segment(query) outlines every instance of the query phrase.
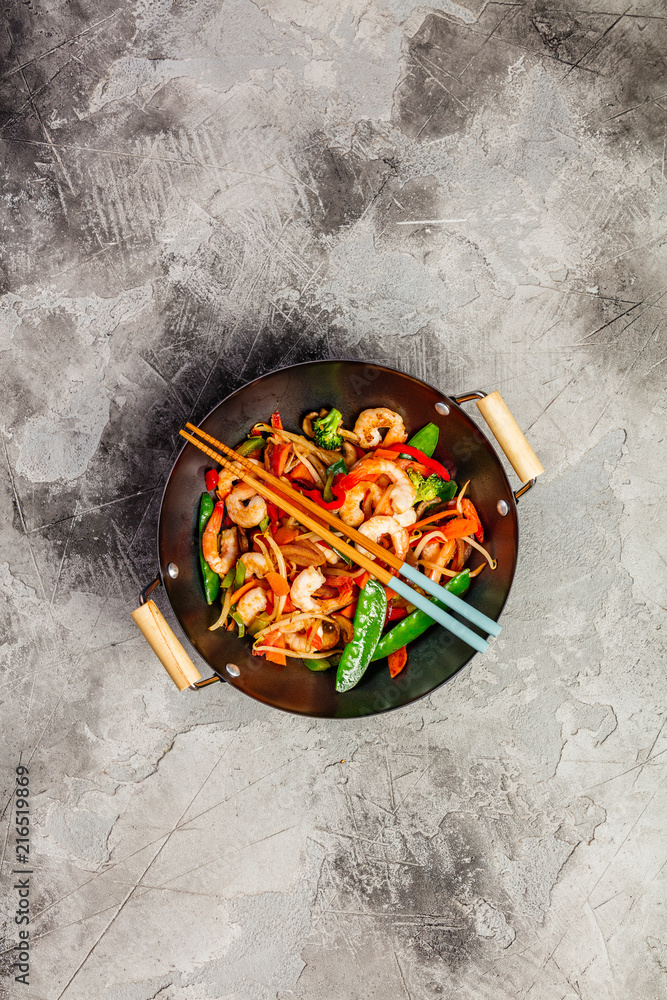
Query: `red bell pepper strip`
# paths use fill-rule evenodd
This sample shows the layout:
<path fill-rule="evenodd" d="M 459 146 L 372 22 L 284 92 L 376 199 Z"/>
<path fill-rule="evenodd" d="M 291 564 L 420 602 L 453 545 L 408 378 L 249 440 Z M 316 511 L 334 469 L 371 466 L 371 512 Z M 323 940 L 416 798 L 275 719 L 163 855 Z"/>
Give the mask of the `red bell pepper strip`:
<path fill-rule="evenodd" d="M 271 457 L 271 470 L 274 476 L 281 477 L 283 474 L 287 463 L 289 451 L 291 447 L 289 443 L 273 446 Z"/>
<path fill-rule="evenodd" d="M 387 618 L 386 616 L 385 624 L 392 622 L 397 621 L 407 616 L 408 613 L 406 608 L 400 607 L 393 607 L 388 609 Z"/>
<path fill-rule="evenodd" d="M 326 502 L 320 492 L 316 490 L 312 490 L 300 489 L 301 493 L 312 500 L 322 508 L 328 510 L 336 510 L 340 508 L 345 500 L 346 490 L 340 485 L 332 485 L 331 491 L 335 498 L 332 502 Z M 343 476 L 344 480 L 348 478 Z"/>
<path fill-rule="evenodd" d="M 392 678 L 396 677 L 403 669 L 407 661 L 407 648 L 404 646 L 388 655 L 388 659 L 389 671 Z"/>
<path fill-rule="evenodd" d="M 278 507 L 274 504 L 268 501 L 267 502 L 267 511 L 270 521 L 270 528 L 272 536 L 280 525 L 280 513 Z"/>
<path fill-rule="evenodd" d="M 219 475 L 217 471 L 213 469 L 206 471 L 205 477 L 205 481 L 206 489 L 210 492 L 214 490 L 217 487 L 219 479 Z"/>
<path fill-rule="evenodd" d="M 274 411 L 271 416 L 270 421 L 272 427 L 276 429 L 283 429 L 282 421 L 280 415 L 278 411 Z"/>
<path fill-rule="evenodd" d="M 464 517 L 468 519 L 476 522 L 477 526 L 475 533 L 476 540 L 481 543 L 484 539 L 484 533 L 483 528 L 475 507 L 473 503 L 465 497 L 461 501 L 461 506 Z"/>
<path fill-rule="evenodd" d="M 388 450 L 404 454 L 408 454 L 446 481 L 450 481 L 450 475 L 446 468 L 438 462 L 428 456 L 420 450 L 409 445 L 397 443 L 388 446 Z"/>

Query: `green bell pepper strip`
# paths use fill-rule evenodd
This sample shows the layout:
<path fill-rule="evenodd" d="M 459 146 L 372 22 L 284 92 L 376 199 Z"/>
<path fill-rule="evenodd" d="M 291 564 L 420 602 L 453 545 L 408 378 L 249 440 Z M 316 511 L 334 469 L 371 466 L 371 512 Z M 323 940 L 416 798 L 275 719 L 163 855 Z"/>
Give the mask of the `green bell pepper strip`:
<path fill-rule="evenodd" d="M 220 578 L 210 567 L 203 556 L 202 543 L 203 533 L 214 508 L 215 504 L 209 493 L 205 492 L 201 496 L 199 510 L 199 550 L 200 564 L 206 601 L 210 606 L 214 601 L 219 593 L 220 585 Z"/>
<path fill-rule="evenodd" d="M 329 669 L 332 665 L 330 661 L 325 658 L 317 659 L 303 658 L 304 665 L 310 670 L 314 672 L 320 672 Z"/>
<path fill-rule="evenodd" d="M 225 576 L 221 581 L 221 585 L 223 589 L 228 589 L 233 585 L 235 578 L 236 571 L 236 567 L 232 566 Z"/>
<path fill-rule="evenodd" d="M 243 442 L 234 450 L 240 455 L 246 456 L 265 446 L 266 442 L 263 437 L 251 437 Z"/>
<path fill-rule="evenodd" d="M 237 590 L 245 584 L 246 570 L 245 564 L 240 559 L 236 562 L 234 581 L 234 589 Z"/>
<path fill-rule="evenodd" d="M 237 623 L 238 627 L 238 636 L 242 638 L 245 634 L 245 625 L 241 617 L 235 610 L 231 615 L 232 619 Z"/>
<path fill-rule="evenodd" d="M 361 591 L 354 619 L 354 637 L 346 646 L 337 669 L 336 682 L 336 691 L 341 692 L 349 690 L 357 684 L 368 667 L 382 631 L 386 615 L 387 601 L 385 587 L 371 576 Z"/>
<path fill-rule="evenodd" d="M 424 610 L 416 609 L 396 625 L 380 639 L 371 658 L 373 661 L 389 655 L 406 645 L 425 632 L 435 622 Z M 470 582 L 469 570 L 465 569 L 445 585 L 445 589 L 457 596 L 462 596 L 468 589 Z M 447 606 L 436 599 L 434 603 L 443 610 L 447 610 Z"/>
<path fill-rule="evenodd" d="M 422 428 L 407 442 L 408 446 L 418 449 L 430 458 L 432 456 L 438 443 L 440 430 L 437 425 L 433 423 L 429 423 Z M 410 456 L 406 454 L 400 457 L 409 458 Z"/>

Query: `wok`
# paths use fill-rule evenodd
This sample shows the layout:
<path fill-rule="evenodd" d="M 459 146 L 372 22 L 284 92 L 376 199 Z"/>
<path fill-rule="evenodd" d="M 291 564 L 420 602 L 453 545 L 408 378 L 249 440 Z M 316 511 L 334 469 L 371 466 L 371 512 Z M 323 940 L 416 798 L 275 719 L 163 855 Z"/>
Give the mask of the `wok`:
<path fill-rule="evenodd" d="M 509 595 L 517 561 L 518 541 L 517 501 L 543 469 L 498 393 L 473 392 L 450 398 L 422 381 L 391 368 L 354 361 L 320 361 L 296 365 L 264 375 L 231 394 L 210 412 L 200 426 L 208 433 L 233 446 L 243 439 L 253 424 L 279 409 L 285 428 L 299 431 L 303 415 L 324 406 L 340 409 L 346 427 L 352 427 L 360 410 L 383 405 L 402 414 L 409 437 L 430 421 L 440 426 L 440 441 L 435 454 L 460 485 L 470 479 L 468 494 L 478 509 L 485 532 L 485 545 L 498 562 L 496 571 L 486 568 L 472 583 L 465 600 L 496 621 Z M 142 592 L 142 604 L 132 615 L 180 689 L 202 687 L 216 680 L 225 680 L 251 697 L 285 711 L 320 717 L 358 717 L 394 709 L 430 693 L 467 664 L 475 653 L 469 646 L 436 624 L 409 646 L 409 664 L 397 678 L 391 679 L 385 659 L 372 663 L 359 684 L 347 693 L 336 693 L 334 685 L 335 670 L 313 674 L 298 659 L 290 659 L 284 668 L 251 654 L 251 641 L 223 630 L 207 631 L 219 614 L 219 607 L 205 604 L 198 557 L 197 512 L 209 459 L 188 443 L 175 461 L 165 487 L 158 526 L 158 575 Z M 172 608 L 187 638 L 215 674 L 205 681 L 148 595 L 161 581 Z M 524 485 L 514 493 L 494 448 L 460 404 L 475 398 Z M 471 567 L 483 559 L 479 553 L 472 553 Z"/>

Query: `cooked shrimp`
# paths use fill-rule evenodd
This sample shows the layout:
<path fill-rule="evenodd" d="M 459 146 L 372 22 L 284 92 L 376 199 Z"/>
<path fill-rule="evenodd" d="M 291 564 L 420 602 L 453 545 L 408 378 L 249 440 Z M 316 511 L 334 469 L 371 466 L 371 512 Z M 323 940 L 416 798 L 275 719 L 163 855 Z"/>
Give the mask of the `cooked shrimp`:
<path fill-rule="evenodd" d="M 399 414 L 385 407 L 366 409 L 359 414 L 354 427 L 354 433 L 358 436 L 360 447 L 365 448 L 371 448 L 383 443 L 387 446 L 394 443 L 404 443 L 407 439 L 407 435 L 402 418 Z M 379 431 L 380 428 L 388 428 L 384 441 Z"/>
<path fill-rule="evenodd" d="M 326 580 L 319 568 L 313 566 L 309 566 L 297 575 L 291 587 L 290 595 L 293 604 L 303 611 L 318 611 L 319 607 L 316 601 L 314 601 L 311 595 L 325 584 Z"/>
<path fill-rule="evenodd" d="M 246 580 L 255 575 L 258 578 L 262 578 L 272 570 L 272 566 L 266 556 L 261 553 L 255 552 L 246 552 L 241 556 L 239 561 L 244 564 L 246 571 Z"/>
<path fill-rule="evenodd" d="M 393 462 L 385 459 L 374 459 L 365 460 L 357 467 L 365 475 L 387 476 L 393 485 L 390 496 L 393 512 L 402 513 L 412 507 L 415 499 L 415 489 L 406 473 Z"/>
<path fill-rule="evenodd" d="M 399 524 L 394 517 L 384 516 L 374 516 L 359 527 L 360 533 L 376 542 L 384 535 L 388 534 L 391 538 L 395 553 L 400 559 L 404 559 L 409 547 L 409 531 Z M 373 559 L 376 557 L 357 544 L 357 550 Z"/>
<path fill-rule="evenodd" d="M 237 612 L 241 618 L 245 626 L 249 626 L 258 614 L 266 610 L 267 604 L 267 599 L 266 592 L 262 587 L 257 587 L 249 590 L 240 597 L 237 604 Z"/>
<path fill-rule="evenodd" d="M 417 514 L 415 509 L 411 507 L 407 510 L 401 513 L 393 512 L 391 516 L 398 522 L 401 527 L 407 527 L 416 522 L 417 518 Z"/>
<path fill-rule="evenodd" d="M 241 478 L 240 472 L 235 470 L 243 470 L 242 464 L 238 461 L 233 463 L 233 469 L 226 467 L 220 470 L 217 488 L 217 494 L 220 499 L 225 499 L 232 489 L 235 483 Z M 255 465 L 259 465 L 256 459 L 249 458 L 245 460 Z"/>
<path fill-rule="evenodd" d="M 210 568 L 221 576 L 225 576 L 238 559 L 238 534 L 235 528 L 226 529 L 220 532 L 222 521 L 223 507 L 221 503 L 216 505 L 202 536 L 202 553 Z"/>
<path fill-rule="evenodd" d="M 377 504 L 382 494 L 382 490 L 374 483 L 369 481 L 362 481 L 351 488 L 347 493 L 344 501 L 339 511 L 340 518 L 347 524 L 353 527 L 357 527 L 364 521 L 364 514 L 361 507 L 367 492 L 371 491 L 371 502 Z"/>
<path fill-rule="evenodd" d="M 257 494 L 252 485 L 245 483 L 239 483 L 232 491 L 226 499 L 227 511 L 232 521 L 242 527 L 249 528 L 258 525 L 267 515 L 267 508 L 265 499 Z"/>

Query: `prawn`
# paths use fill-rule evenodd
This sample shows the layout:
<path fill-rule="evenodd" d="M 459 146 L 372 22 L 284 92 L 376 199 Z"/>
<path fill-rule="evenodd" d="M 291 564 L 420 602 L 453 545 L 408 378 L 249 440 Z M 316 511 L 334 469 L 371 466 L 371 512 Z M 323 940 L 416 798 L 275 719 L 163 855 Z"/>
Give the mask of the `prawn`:
<path fill-rule="evenodd" d="M 379 501 L 383 491 L 375 483 L 364 480 L 353 486 L 347 493 L 344 501 L 339 511 L 339 517 L 347 524 L 353 527 L 357 527 L 364 521 L 364 514 L 361 507 L 367 492 L 371 492 L 371 501 L 375 507 Z"/>
<path fill-rule="evenodd" d="M 388 534 L 391 538 L 394 550 L 399 559 L 404 559 L 409 547 L 409 533 L 406 527 L 402 527 L 392 516 L 374 516 L 359 527 L 359 532 L 377 543 L 383 535 Z M 359 552 L 375 560 L 374 555 L 366 550 L 357 543 L 357 548 Z"/>
<path fill-rule="evenodd" d="M 290 594 L 293 604 L 303 611 L 319 611 L 319 604 L 312 598 L 312 594 L 325 584 L 326 578 L 317 566 L 308 566 L 297 575 L 291 587 Z"/>
<path fill-rule="evenodd" d="M 235 528 L 226 529 L 220 532 L 223 513 L 223 503 L 217 503 L 202 535 L 202 553 L 209 567 L 215 572 L 224 577 L 235 563 L 238 556 L 238 534 Z"/>
<path fill-rule="evenodd" d="M 413 506 L 415 499 L 415 488 L 406 473 L 393 462 L 386 459 L 373 458 L 359 463 L 353 471 L 353 475 L 358 469 L 358 475 L 372 476 L 376 479 L 385 474 L 393 485 L 391 490 L 390 497 L 393 512 L 401 514 Z"/>
<path fill-rule="evenodd" d="M 227 511 L 232 521 L 242 527 L 247 528 L 257 526 L 267 515 L 267 508 L 265 499 L 256 493 L 252 485 L 245 483 L 239 483 L 226 499 Z"/>
<path fill-rule="evenodd" d="M 417 521 L 417 514 L 415 509 L 412 507 L 401 513 L 393 512 L 391 516 L 398 522 L 401 527 L 408 527 Z"/>
<path fill-rule="evenodd" d="M 217 496 L 223 501 L 232 490 L 235 483 L 241 478 L 241 474 L 244 470 L 242 463 L 238 461 L 232 463 L 233 467 L 225 467 L 220 471 L 217 489 Z M 255 459 L 249 458 L 245 460 L 255 465 L 261 464 Z"/>
<path fill-rule="evenodd" d="M 403 443 L 408 439 L 402 417 L 397 413 L 385 407 L 366 409 L 359 414 L 354 427 L 354 433 L 358 436 L 359 444 L 362 448 L 373 448 L 383 443 L 387 446 L 396 443 Z M 384 440 L 384 442 L 380 433 L 380 428 L 388 428 Z"/>
<path fill-rule="evenodd" d="M 243 594 L 238 601 L 236 610 L 247 628 L 258 614 L 266 610 L 267 606 L 267 600 L 266 591 L 260 587 L 255 587 Z"/>
<path fill-rule="evenodd" d="M 255 575 L 258 578 L 262 578 L 272 570 L 272 566 L 266 556 L 261 553 L 255 552 L 248 552 L 241 555 L 240 560 L 244 565 L 246 570 L 246 580 Z"/>

